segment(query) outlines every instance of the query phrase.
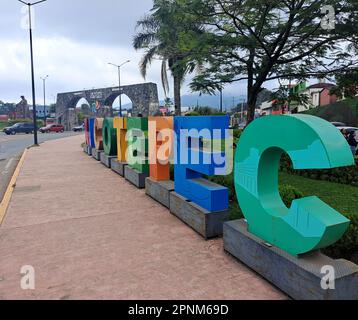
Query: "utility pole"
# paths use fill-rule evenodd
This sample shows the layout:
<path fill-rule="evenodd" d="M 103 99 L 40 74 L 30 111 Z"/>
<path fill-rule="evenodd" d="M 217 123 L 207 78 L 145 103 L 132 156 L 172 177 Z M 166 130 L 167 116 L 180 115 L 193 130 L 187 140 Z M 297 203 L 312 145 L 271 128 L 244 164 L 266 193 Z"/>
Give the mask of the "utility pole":
<path fill-rule="evenodd" d="M 50 75 L 47 75 L 44 77 L 40 79 L 43 81 L 43 90 L 44 104 L 44 112 L 43 110 L 44 114 L 44 124 L 46 127 L 46 121 L 47 117 L 46 110 L 46 81 L 49 76 Z"/>
<path fill-rule="evenodd" d="M 223 91 L 221 87 L 220 89 L 220 111 L 222 114 L 223 110 Z"/>
<path fill-rule="evenodd" d="M 30 49 L 31 63 L 31 68 L 32 86 L 32 90 L 33 110 L 33 114 L 34 134 L 34 145 L 38 145 L 37 124 L 36 104 L 35 95 L 35 85 L 34 64 L 33 45 L 32 26 L 31 7 L 37 4 L 47 1 L 48 0 L 43 0 L 33 3 L 27 3 L 21 0 L 17 0 L 20 2 L 27 6 L 28 6 L 29 24 Z"/>
<path fill-rule="evenodd" d="M 127 61 L 119 65 L 114 64 L 112 63 L 108 63 L 108 64 L 118 68 L 118 72 L 119 88 L 119 103 L 120 117 L 122 117 L 122 106 L 121 89 L 121 67 L 130 62 L 130 60 L 127 60 Z M 111 107 L 111 117 L 115 116 L 114 115 L 113 110 L 113 104 Z"/>

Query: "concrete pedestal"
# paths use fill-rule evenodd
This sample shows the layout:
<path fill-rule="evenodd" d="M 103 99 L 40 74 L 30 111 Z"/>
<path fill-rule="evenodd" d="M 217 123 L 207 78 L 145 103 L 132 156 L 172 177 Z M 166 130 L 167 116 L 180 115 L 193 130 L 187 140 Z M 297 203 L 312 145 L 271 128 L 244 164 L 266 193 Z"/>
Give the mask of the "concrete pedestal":
<path fill-rule="evenodd" d="M 174 191 L 174 182 L 172 181 L 156 181 L 150 178 L 147 178 L 145 188 L 146 186 L 146 194 L 163 205 L 168 208 L 170 208 L 170 193 Z"/>
<path fill-rule="evenodd" d="M 87 148 L 87 154 L 88 156 L 92 156 L 92 147 L 88 145 Z"/>
<path fill-rule="evenodd" d="M 298 258 L 294 257 L 283 251 L 275 247 L 270 247 L 261 240 L 247 231 L 247 223 L 243 220 L 237 220 L 224 223 L 224 246 L 225 250 L 261 275 L 294 299 L 303 300 L 358 300 L 358 266 L 346 260 L 334 260 L 317 251 Z M 321 285 L 322 279 L 327 275 L 327 271 L 322 272 L 324 266 L 330 266 L 334 268 L 335 276 L 335 289 L 324 290 Z"/>
<path fill-rule="evenodd" d="M 118 157 L 114 156 L 110 156 L 106 155 L 103 151 L 103 153 L 101 153 L 101 156 L 100 154 L 102 164 L 108 168 L 111 168 L 111 165 L 112 161 L 116 159 Z"/>
<path fill-rule="evenodd" d="M 176 216 L 192 228 L 206 239 L 208 239 L 220 236 L 223 234 L 223 223 L 229 219 L 229 211 L 213 212 L 209 212 L 195 204 L 191 202 L 175 192 L 171 192 L 170 195 L 170 212 Z"/>
<path fill-rule="evenodd" d="M 138 188 L 140 189 L 144 189 L 145 187 L 145 180 L 148 176 L 148 174 L 144 173 L 140 173 L 140 172 L 134 169 L 133 169 L 127 165 L 124 169 L 125 173 L 125 179 L 130 182 Z"/>
<path fill-rule="evenodd" d="M 101 153 L 104 153 L 104 151 L 99 151 L 96 149 L 92 149 L 92 157 L 98 161 L 101 161 Z"/>
<path fill-rule="evenodd" d="M 83 146 L 83 149 L 84 153 L 85 153 L 90 156 L 92 157 L 92 150 L 91 146 L 90 146 L 86 144 Z"/>
<path fill-rule="evenodd" d="M 124 177 L 125 173 L 125 168 L 128 164 L 124 162 L 119 162 L 118 160 L 114 159 L 113 159 L 111 163 L 111 169 L 118 174 L 123 177 Z"/>

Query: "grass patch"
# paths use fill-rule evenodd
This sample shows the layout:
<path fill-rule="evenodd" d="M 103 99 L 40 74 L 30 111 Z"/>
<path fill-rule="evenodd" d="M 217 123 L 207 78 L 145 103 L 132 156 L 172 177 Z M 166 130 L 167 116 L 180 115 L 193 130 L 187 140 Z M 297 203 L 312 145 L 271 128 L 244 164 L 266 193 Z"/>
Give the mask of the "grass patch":
<path fill-rule="evenodd" d="M 351 221 L 349 228 L 345 234 L 337 243 L 330 247 L 323 250 L 322 251 L 329 256 L 336 259 L 344 258 L 358 264 L 358 188 L 353 186 L 345 185 L 324 181 L 319 181 L 285 173 L 280 173 L 280 184 L 287 184 L 296 188 L 302 192 L 304 196 L 316 196 L 346 217 Z"/>
<path fill-rule="evenodd" d="M 306 196 L 316 196 L 336 210 L 344 215 L 351 214 L 358 215 L 358 189 L 357 187 L 324 181 L 309 179 L 299 176 L 287 174 L 282 172 L 280 175 L 280 184 L 291 185 L 299 190 Z"/>
<path fill-rule="evenodd" d="M 0 122 L 0 130 L 1 132 L 4 128 L 9 126 L 8 123 L 9 122 Z"/>

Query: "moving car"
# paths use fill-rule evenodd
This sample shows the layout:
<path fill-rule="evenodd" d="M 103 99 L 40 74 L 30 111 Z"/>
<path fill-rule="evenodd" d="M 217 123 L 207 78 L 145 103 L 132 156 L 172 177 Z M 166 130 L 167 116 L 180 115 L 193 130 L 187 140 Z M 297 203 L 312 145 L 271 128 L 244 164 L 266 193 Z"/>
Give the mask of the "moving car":
<path fill-rule="evenodd" d="M 84 124 L 83 124 L 80 126 L 74 127 L 73 130 L 75 132 L 80 132 L 84 131 Z"/>
<path fill-rule="evenodd" d="M 63 125 L 55 124 L 51 124 L 38 130 L 42 133 L 52 133 L 50 132 L 59 133 L 63 133 L 65 131 L 65 127 Z"/>
<path fill-rule="evenodd" d="M 31 123 L 18 123 L 10 127 L 8 127 L 3 130 L 5 134 L 10 135 L 15 135 L 21 133 L 29 134 L 34 132 L 34 125 Z"/>

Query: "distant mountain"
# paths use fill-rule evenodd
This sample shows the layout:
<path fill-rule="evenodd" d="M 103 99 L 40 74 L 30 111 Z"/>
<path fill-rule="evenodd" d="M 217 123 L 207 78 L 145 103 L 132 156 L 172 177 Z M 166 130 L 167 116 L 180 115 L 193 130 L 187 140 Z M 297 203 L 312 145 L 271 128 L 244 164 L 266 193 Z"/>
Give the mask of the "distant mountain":
<path fill-rule="evenodd" d="M 220 96 L 218 95 L 214 96 L 210 95 L 183 95 L 182 98 L 182 107 L 196 107 L 197 105 L 202 106 L 207 106 L 213 108 L 220 109 Z M 246 101 L 246 95 L 239 95 L 235 96 L 231 95 L 227 95 L 223 94 L 223 109 L 230 110 L 235 106 L 242 103 Z M 122 106 L 126 109 L 130 109 L 132 106 L 131 102 Z M 164 106 L 165 103 L 163 99 L 160 102 L 160 106 Z M 171 98 L 172 102 L 175 100 Z"/>

